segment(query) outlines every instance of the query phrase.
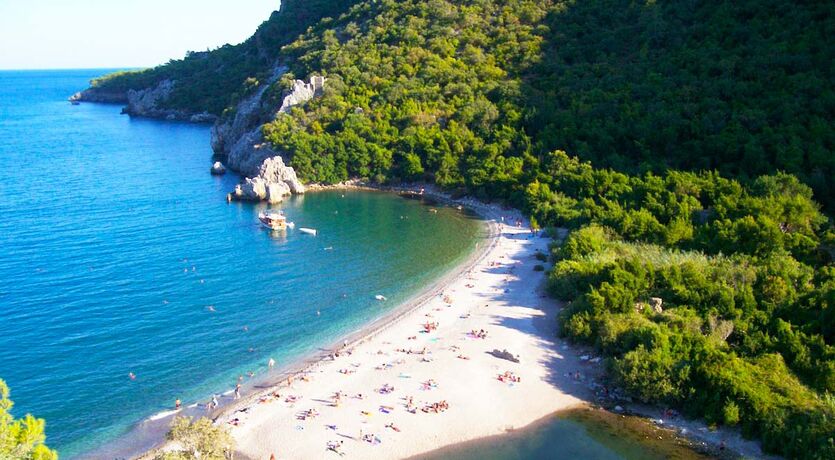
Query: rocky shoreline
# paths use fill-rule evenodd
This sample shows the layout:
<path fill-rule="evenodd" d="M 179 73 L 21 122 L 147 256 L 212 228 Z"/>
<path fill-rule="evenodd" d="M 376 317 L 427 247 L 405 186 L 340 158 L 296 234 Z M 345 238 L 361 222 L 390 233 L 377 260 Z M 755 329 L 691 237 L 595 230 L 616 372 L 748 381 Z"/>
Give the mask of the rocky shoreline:
<path fill-rule="evenodd" d="M 121 113 L 135 116 L 173 121 L 182 121 L 194 123 L 215 123 L 218 118 L 214 115 L 207 112 L 193 113 L 186 110 L 163 108 L 162 105 L 169 96 L 176 82 L 169 80 L 163 80 L 154 87 L 140 90 L 130 89 L 124 92 L 116 91 L 105 91 L 92 87 L 76 93 L 69 97 L 69 102 L 88 102 L 125 104 Z"/>
<path fill-rule="evenodd" d="M 276 63 L 269 78 L 258 86 L 253 92 L 238 103 L 232 116 L 221 118 L 207 112 L 193 113 L 184 110 L 165 108 L 165 103 L 169 98 L 177 82 L 168 79 L 160 81 L 155 87 L 138 90 L 130 89 L 125 92 L 104 91 L 94 87 L 75 93 L 68 99 L 72 102 L 119 103 L 126 104 L 121 113 L 133 116 L 196 123 L 213 123 L 211 131 L 211 148 L 221 161 L 220 167 L 214 166 L 212 170 L 213 174 L 229 169 L 241 174 L 245 179 L 227 195 L 227 200 L 280 202 L 288 195 L 305 193 L 305 187 L 298 179 L 293 168 L 286 165 L 283 158 L 284 152 L 276 151 L 262 136 L 261 127 L 279 116 L 289 116 L 290 109 L 321 94 L 327 79 L 321 76 L 311 76 L 309 82 L 294 80 L 291 88 L 285 91 L 282 103 L 277 109 L 265 100 L 266 91 L 289 69 Z"/>

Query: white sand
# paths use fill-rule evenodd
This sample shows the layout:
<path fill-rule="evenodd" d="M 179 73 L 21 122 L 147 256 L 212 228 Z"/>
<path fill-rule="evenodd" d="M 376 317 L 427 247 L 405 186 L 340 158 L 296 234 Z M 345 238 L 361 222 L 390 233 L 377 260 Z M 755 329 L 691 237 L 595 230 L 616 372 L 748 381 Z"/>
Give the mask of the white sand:
<path fill-rule="evenodd" d="M 404 458 L 453 444 L 520 428 L 554 411 L 581 405 L 582 401 L 569 393 L 585 395 L 577 384 L 564 376 L 578 367 L 577 357 L 560 355 L 565 351 L 554 335 L 556 304 L 541 293 L 545 273 L 534 271 L 536 250 L 547 251 L 548 238 L 531 237 L 526 229 L 504 225 L 500 237 L 470 271 L 452 279 L 443 289 L 443 295 L 437 295 L 372 336 L 348 347 L 352 354 L 321 362 L 307 370 L 307 381 L 296 378 L 291 387 L 277 387 L 280 398 L 268 398 L 267 402 L 249 401 L 220 417 L 220 424 L 238 418 L 239 426 L 230 425 L 240 456 L 255 459 L 303 459 L 339 457 L 326 446 L 343 441 L 339 450 L 348 458 Z M 488 351 L 506 349 L 521 358 L 518 364 L 492 356 Z M 446 400 L 450 409 L 439 413 L 421 411 L 425 405 Z M 522 378 L 520 383 L 502 383 L 496 377 L 507 370 Z M 481 213 L 495 218 L 512 213 L 484 207 Z M 428 333 L 421 332 L 425 322 L 439 322 L 438 329 Z M 486 339 L 469 337 L 470 330 L 487 330 Z M 345 393 L 338 408 L 332 405 L 332 396 L 337 392 Z M 407 412 L 406 399 L 413 396 L 416 413 Z M 299 415 L 313 408 L 319 415 L 300 420 Z M 421 385 L 432 378 L 438 387 L 427 390 Z M 386 383 L 395 389 L 384 395 L 377 391 Z M 420 351 L 425 347 L 426 354 L 408 354 L 396 349 Z M 380 440 L 372 442 L 361 440 L 361 433 Z M 285 402 L 289 394 L 300 398 L 295 403 Z M 385 426 L 392 423 L 401 431 Z"/>

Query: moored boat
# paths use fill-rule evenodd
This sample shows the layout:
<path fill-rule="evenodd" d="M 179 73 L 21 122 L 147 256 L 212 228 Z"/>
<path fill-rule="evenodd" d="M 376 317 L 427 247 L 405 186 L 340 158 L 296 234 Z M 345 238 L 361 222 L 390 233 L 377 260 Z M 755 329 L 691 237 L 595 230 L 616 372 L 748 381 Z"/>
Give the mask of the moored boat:
<path fill-rule="evenodd" d="M 317 230 L 316 229 L 301 227 L 300 226 L 299 231 L 315 236 L 317 234 Z"/>
<path fill-rule="evenodd" d="M 287 228 L 293 228 L 294 224 L 291 222 L 287 222 L 286 217 L 281 211 L 267 211 L 265 212 L 259 212 L 258 218 L 262 225 L 273 230 L 283 230 Z"/>

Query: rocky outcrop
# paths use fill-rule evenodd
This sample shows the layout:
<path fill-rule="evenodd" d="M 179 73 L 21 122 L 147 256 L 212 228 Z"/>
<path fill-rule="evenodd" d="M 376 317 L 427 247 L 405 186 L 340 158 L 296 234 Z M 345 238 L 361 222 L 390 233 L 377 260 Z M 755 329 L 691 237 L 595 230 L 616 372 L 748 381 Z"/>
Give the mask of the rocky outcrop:
<path fill-rule="evenodd" d="M 73 102 L 78 101 L 102 103 L 118 103 L 122 104 L 127 102 L 127 96 L 125 92 L 117 91 L 104 91 L 93 87 L 76 93 L 69 97 L 69 101 Z"/>
<path fill-rule="evenodd" d="M 649 304 L 652 309 L 655 313 L 662 313 L 663 311 L 662 304 L 663 306 L 663 299 L 662 299 L 658 297 L 652 297 L 648 300 L 650 300 Z"/>
<path fill-rule="evenodd" d="M 225 174 L 226 170 L 226 169 L 221 162 L 217 161 L 212 166 L 209 172 L 213 175 L 221 175 Z"/>
<path fill-rule="evenodd" d="M 167 79 L 159 82 L 155 87 L 139 90 L 135 90 L 131 89 L 127 91 L 127 106 L 124 111 L 130 114 L 160 117 L 167 118 L 168 113 L 165 109 L 161 109 L 160 105 L 168 99 L 175 85 L 174 81 Z"/>
<path fill-rule="evenodd" d="M 272 118 L 269 114 L 269 109 L 263 102 L 264 94 L 271 84 L 288 70 L 285 66 L 277 65 L 272 68 L 271 76 L 251 94 L 240 101 L 235 109 L 234 115 L 216 123 L 211 129 L 211 145 L 214 152 L 218 154 L 228 154 L 234 145 L 239 142 L 242 137 Z M 238 169 L 234 165 L 232 169 Z"/>
<path fill-rule="evenodd" d="M 166 79 L 159 82 L 155 87 L 138 90 L 129 89 L 126 94 L 127 105 L 122 112 L 133 116 L 139 116 L 171 120 L 187 121 L 197 123 L 210 123 L 215 121 L 217 117 L 205 111 L 200 113 L 195 114 L 185 110 L 166 108 L 165 103 L 170 96 L 176 84 L 173 80 Z"/>
<path fill-rule="evenodd" d="M 300 194 L 305 192 L 304 186 L 297 178 L 293 168 L 286 166 L 281 152 L 274 150 L 269 143 L 264 140 L 261 130 L 263 124 L 273 120 L 277 116 L 285 116 L 293 106 L 306 102 L 321 92 L 325 83 L 325 77 L 313 76 L 308 84 L 298 79 L 294 82 L 293 87 L 285 96 L 282 104 L 277 111 L 262 100 L 269 85 L 276 81 L 287 69 L 282 66 L 276 66 L 270 79 L 251 95 L 240 102 L 233 117 L 215 125 L 212 130 L 212 147 L 216 154 L 225 155 L 225 162 L 227 166 L 247 177 L 230 195 L 231 199 L 279 201 L 288 194 Z"/>
<path fill-rule="evenodd" d="M 299 181 L 293 168 L 285 165 L 281 156 L 276 155 L 263 161 L 259 173 L 257 177 L 263 178 L 270 183 L 286 184 L 290 193 L 295 194 L 301 194 L 305 193 L 305 186 Z"/>
<path fill-rule="evenodd" d="M 237 200 L 260 201 L 264 200 L 273 203 L 278 203 L 287 195 L 305 193 L 304 185 L 297 179 L 294 169 L 285 165 L 281 156 L 276 155 L 265 160 L 258 174 L 254 177 L 245 179 L 242 183 L 237 185 L 234 191 L 230 194 L 230 198 Z"/>
<path fill-rule="evenodd" d="M 72 103 L 76 101 L 91 102 L 118 103 L 127 104 L 121 112 L 129 115 L 170 120 L 188 121 L 195 123 L 213 123 L 218 117 L 205 111 L 197 114 L 184 110 L 178 110 L 164 107 L 164 103 L 170 96 L 176 82 L 167 79 L 160 82 L 155 87 L 138 90 L 129 89 L 125 92 L 117 91 L 106 91 L 96 87 L 92 87 L 72 95 L 69 99 Z"/>
<path fill-rule="evenodd" d="M 299 80 L 294 80 L 292 88 L 284 98 L 281 106 L 278 111 L 280 113 L 288 113 L 292 107 L 308 101 L 314 97 L 320 94 L 324 87 L 326 78 L 322 76 L 312 76 L 309 83 Z"/>

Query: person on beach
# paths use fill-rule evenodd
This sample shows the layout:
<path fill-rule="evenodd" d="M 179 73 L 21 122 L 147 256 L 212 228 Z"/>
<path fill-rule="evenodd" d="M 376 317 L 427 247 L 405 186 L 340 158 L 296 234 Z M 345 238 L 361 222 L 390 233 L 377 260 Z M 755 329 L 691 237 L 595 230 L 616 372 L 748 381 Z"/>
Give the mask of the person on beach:
<path fill-rule="evenodd" d="M 235 393 L 235 398 L 233 399 L 240 399 L 241 395 L 240 390 L 241 392 L 241 384 L 239 383 L 236 384 Z"/>

